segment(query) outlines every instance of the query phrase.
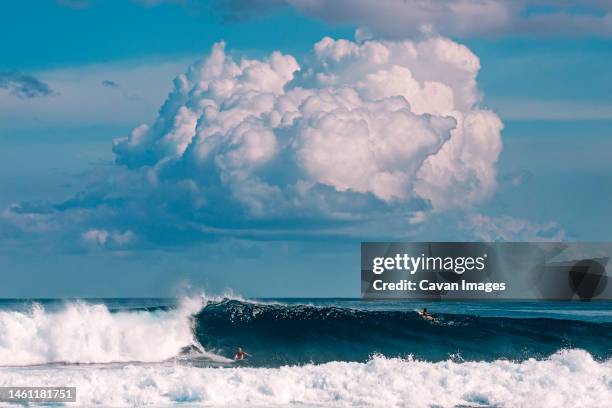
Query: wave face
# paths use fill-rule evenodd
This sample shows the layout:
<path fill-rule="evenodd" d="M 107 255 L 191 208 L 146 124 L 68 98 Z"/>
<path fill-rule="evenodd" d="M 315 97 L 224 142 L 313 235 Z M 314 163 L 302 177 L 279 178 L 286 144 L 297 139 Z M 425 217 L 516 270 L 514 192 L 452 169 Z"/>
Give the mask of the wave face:
<path fill-rule="evenodd" d="M 67 366 L 57 370 L 51 367 L 15 368 L 0 370 L 0 385 L 33 384 L 44 386 L 67 384 L 77 387 L 77 406 L 84 406 L 215 406 L 238 407 L 254 406 L 295 407 L 325 406 L 344 407 L 519 407 L 608 407 L 612 397 L 612 361 L 596 362 L 588 352 L 580 350 L 563 350 L 543 360 L 529 359 L 520 363 L 501 360 L 490 362 L 463 362 L 445 361 L 437 363 L 376 357 L 364 363 L 350 362 L 334 362 L 318 365 L 288 366 L 277 368 L 204 368 L 170 363 L 158 364 L 96 367 Z"/>
<path fill-rule="evenodd" d="M 492 361 L 498 359 L 523 360 L 533 357 L 546 358 L 560 349 L 579 348 L 586 350 L 597 358 L 604 359 L 611 357 L 612 323 L 603 323 L 543 318 L 507 318 L 444 314 L 437 315 L 438 323 L 425 322 L 415 311 L 383 311 L 301 305 L 266 304 L 227 299 L 208 303 L 195 317 L 195 334 L 198 342 L 206 349 L 230 357 L 237 346 L 242 346 L 253 355 L 248 364 L 256 366 L 277 366 L 286 364 L 321 363 L 336 361 L 366 361 L 373 355 L 378 354 L 390 357 L 405 357 L 409 355 L 421 360 L 436 361 L 455 359 Z"/>

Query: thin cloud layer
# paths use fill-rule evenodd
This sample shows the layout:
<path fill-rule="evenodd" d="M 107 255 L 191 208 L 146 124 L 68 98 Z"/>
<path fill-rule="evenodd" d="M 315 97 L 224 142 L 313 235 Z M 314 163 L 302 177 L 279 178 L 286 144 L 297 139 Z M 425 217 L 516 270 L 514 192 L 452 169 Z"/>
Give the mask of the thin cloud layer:
<path fill-rule="evenodd" d="M 548 241 L 563 241 L 566 237 L 565 232 L 557 222 L 547 222 L 539 224 L 534 224 L 522 219 L 506 216 L 493 217 L 477 213 L 469 213 L 460 224 L 460 227 L 471 234 L 477 239 L 484 241 L 517 241 L 517 240 L 529 242 Z"/>
<path fill-rule="evenodd" d="M 365 27 L 378 35 L 394 38 L 408 37 L 431 31 L 450 36 L 473 37 L 504 35 L 554 35 L 573 36 L 592 35 L 606 37 L 612 36 L 612 3 L 606 0 L 588 0 L 584 1 L 570 0 L 447 0 L 441 1 L 419 0 L 336 0 L 332 1 L 316 0 L 260 0 L 254 4 L 248 1 L 238 0 L 222 0 L 217 3 L 222 4 L 229 17 L 244 18 L 249 15 L 256 15 L 274 8 L 289 6 L 308 15 L 333 23 L 350 23 Z"/>
<path fill-rule="evenodd" d="M 464 38 L 517 35 L 566 36 L 592 36 L 608 38 L 612 36 L 612 3 L 608 0 L 382 0 L 218 0 L 213 2 L 198 0 L 136 0 L 143 6 L 152 7 L 167 3 L 182 5 L 192 12 L 210 11 L 223 14 L 226 20 L 244 20 L 288 7 L 309 16 L 331 23 L 357 25 L 379 37 L 394 38 L 406 38 L 434 32 L 441 35 Z M 58 0 L 59 5 L 72 8 L 86 8 L 93 5 L 87 0 Z"/>

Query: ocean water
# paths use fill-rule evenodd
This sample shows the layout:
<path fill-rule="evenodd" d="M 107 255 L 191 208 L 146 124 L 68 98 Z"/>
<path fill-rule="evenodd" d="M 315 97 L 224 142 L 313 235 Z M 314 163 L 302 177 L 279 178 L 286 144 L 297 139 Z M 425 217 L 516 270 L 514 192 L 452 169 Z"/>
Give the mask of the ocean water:
<path fill-rule="evenodd" d="M 351 299 L 269 299 L 249 300 L 233 297 L 194 296 L 176 299 L 4 300 L 0 300 L 0 386 L 77 386 L 77 402 L 66 406 L 109 406 L 338 407 L 567 407 L 612 407 L 612 302 L 367 302 Z M 239 345 L 253 356 L 241 363 L 232 362 L 233 352 Z M 416 311 L 426 306 L 436 317 L 435 323 L 423 320 Z"/>

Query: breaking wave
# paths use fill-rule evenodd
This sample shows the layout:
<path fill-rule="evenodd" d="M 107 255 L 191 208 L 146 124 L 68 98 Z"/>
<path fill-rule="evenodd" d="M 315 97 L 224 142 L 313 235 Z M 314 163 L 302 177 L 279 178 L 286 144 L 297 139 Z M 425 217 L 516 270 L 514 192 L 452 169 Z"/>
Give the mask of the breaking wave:
<path fill-rule="evenodd" d="M 151 310 L 111 311 L 105 304 L 93 304 L 80 301 L 68 302 L 56 310 L 46 310 L 40 303 L 34 303 L 26 310 L 0 310 L 0 366 L 58 363 L 79 363 L 142 362 L 158 362 L 177 356 L 183 348 L 198 344 L 194 341 L 192 315 L 202 309 L 204 302 L 198 298 L 184 298 L 176 308 L 159 308 Z"/>
<path fill-rule="evenodd" d="M 502 359 L 522 361 L 532 358 L 543 359 L 563 349 L 583 349 L 602 362 L 612 356 L 612 323 L 542 318 L 509 318 L 466 315 L 438 314 L 434 323 L 423 320 L 413 310 L 370 310 L 298 304 L 260 303 L 238 299 L 194 297 L 182 299 L 177 306 L 126 310 L 112 310 L 106 305 L 78 301 L 65 303 L 62 307 L 47 310 L 40 304 L 34 303 L 26 310 L 0 310 L 0 366 L 16 366 L 57 363 L 80 364 L 130 362 L 161 362 L 176 358 L 185 363 L 210 364 L 230 364 L 235 348 L 244 347 L 252 356 L 245 365 L 255 367 L 273 367 L 342 361 L 349 362 L 367 362 L 374 354 L 391 358 L 412 358 L 423 361 L 470 360 L 492 361 Z"/>

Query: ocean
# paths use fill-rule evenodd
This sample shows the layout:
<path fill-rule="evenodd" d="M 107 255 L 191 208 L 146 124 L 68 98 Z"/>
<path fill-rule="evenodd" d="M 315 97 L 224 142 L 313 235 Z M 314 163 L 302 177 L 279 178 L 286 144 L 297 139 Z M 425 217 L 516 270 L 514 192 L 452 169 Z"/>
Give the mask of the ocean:
<path fill-rule="evenodd" d="M 366 302 L 355 299 L 244 299 L 236 297 L 193 296 L 174 299 L 0 300 L 0 386 L 77 386 L 77 402 L 65 406 L 105 406 L 338 407 L 564 407 L 568 406 L 605 407 L 612 406 L 612 302 Z M 232 358 L 238 346 L 252 356 L 236 364 Z M 425 306 L 436 317 L 434 322 L 425 321 L 417 312 Z"/>

